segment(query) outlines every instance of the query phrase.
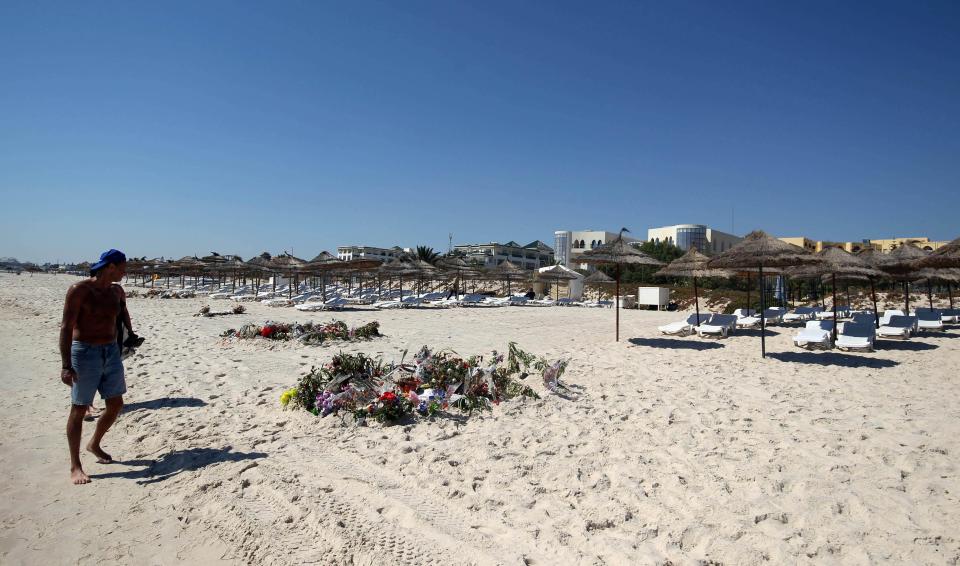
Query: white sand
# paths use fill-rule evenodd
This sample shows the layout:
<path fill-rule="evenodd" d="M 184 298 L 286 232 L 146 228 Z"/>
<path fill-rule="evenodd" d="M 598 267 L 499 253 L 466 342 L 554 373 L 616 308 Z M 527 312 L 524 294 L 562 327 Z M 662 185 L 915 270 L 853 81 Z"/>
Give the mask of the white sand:
<path fill-rule="evenodd" d="M 791 346 L 792 329 L 775 328 L 766 345 L 773 356 L 761 362 L 758 338 L 741 334 L 721 342 L 657 337 L 656 326 L 685 316 L 677 313 L 622 312 L 622 342 L 614 343 L 612 311 L 569 308 L 454 309 L 441 311 L 307 313 L 252 304 L 242 317 L 193 318 L 205 299 L 130 299 L 135 328 L 149 341 L 127 365 L 128 407 L 103 444 L 121 462 L 103 466 L 84 458 L 91 485 L 70 485 L 64 426 L 70 395 L 58 377 L 57 331 L 64 294 L 73 277 L 2 274 L 0 278 L 0 455 L 0 564 L 133 564 L 300 563 L 337 564 L 633 564 L 719 562 L 731 564 L 838 563 L 955 564 L 960 558 L 960 511 L 957 461 L 960 454 L 960 330 L 889 345 L 875 354 L 806 353 Z M 572 358 L 565 380 L 579 387 L 577 398 L 506 402 L 485 417 L 443 418 L 410 426 L 345 428 L 339 419 L 281 410 L 277 399 L 306 369 L 327 359 L 339 348 L 221 342 L 218 333 L 242 322 L 328 320 L 333 315 L 353 326 L 378 319 L 386 339 L 343 345 L 342 350 L 394 357 L 425 344 L 469 354 L 504 348 L 510 339 L 533 353 Z M 231 303 L 213 300 L 213 310 L 226 310 Z"/>

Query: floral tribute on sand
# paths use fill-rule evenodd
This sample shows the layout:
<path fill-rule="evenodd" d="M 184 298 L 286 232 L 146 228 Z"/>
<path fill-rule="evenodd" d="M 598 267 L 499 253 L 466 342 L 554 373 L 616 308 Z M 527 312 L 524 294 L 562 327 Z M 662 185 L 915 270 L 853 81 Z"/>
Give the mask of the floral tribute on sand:
<path fill-rule="evenodd" d="M 246 308 L 242 305 L 238 304 L 229 311 L 219 311 L 221 312 L 211 311 L 209 305 L 202 306 L 198 313 L 194 314 L 195 317 L 209 317 L 244 314 L 246 312 Z"/>
<path fill-rule="evenodd" d="M 404 419 L 427 418 L 452 408 L 471 414 L 475 411 L 488 410 L 502 401 L 517 397 L 539 398 L 539 394 L 521 381 L 537 372 L 550 392 L 558 393 L 567 389 L 560 379 L 567 366 L 568 360 L 550 361 L 525 352 L 511 342 L 506 356 L 495 351 L 489 357 L 475 356 L 464 358 L 449 350 L 433 352 L 426 345 L 415 355 L 410 363 L 387 364 L 380 359 L 364 355 L 339 353 L 323 366 L 313 368 L 299 380 L 297 386 L 282 393 L 280 400 L 283 407 L 296 407 L 320 416 L 336 413 L 353 415 L 360 421 L 371 419 L 381 422 L 396 422 Z"/>
<path fill-rule="evenodd" d="M 269 321 L 262 325 L 252 324 L 246 324 L 237 329 L 228 329 L 220 335 L 224 338 L 250 339 L 259 338 L 280 341 L 296 340 L 306 344 L 321 344 L 326 341 L 333 340 L 348 341 L 375 338 L 381 336 L 379 329 L 379 322 L 375 321 L 350 329 L 345 322 L 335 320 L 328 323 L 281 323 Z"/>

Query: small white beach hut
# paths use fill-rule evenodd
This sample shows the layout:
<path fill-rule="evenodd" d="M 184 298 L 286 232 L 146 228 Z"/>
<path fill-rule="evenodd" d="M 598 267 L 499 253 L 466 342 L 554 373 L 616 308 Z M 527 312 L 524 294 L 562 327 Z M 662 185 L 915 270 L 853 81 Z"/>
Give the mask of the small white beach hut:
<path fill-rule="evenodd" d="M 559 265 L 544 267 L 537 270 L 541 273 L 552 270 L 561 270 L 565 273 L 570 276 L 570 280 L 565 280 L 564 283 L 569 286 L 569 297 L 574 300 L 578 301 L 582 300 L 585 276 L 565 266 Z"/>

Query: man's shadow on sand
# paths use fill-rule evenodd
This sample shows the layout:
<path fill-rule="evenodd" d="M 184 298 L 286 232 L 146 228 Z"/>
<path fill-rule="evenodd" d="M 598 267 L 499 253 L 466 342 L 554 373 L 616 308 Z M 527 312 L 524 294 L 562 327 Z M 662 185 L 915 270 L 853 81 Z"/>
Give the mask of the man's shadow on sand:
<path fill-rule="evenodd" d="M 137 484 L 144 485 L 159 482 L 185 471 L 194 471 L 215 463 L 254 460 L 266 457 L 267 453 L 259 452 L 231 452 L 231 447 L 224 448 L 196 448 L 185 450 L 177 450 L 163 455 L 155 460 L 137 460 L 115 461 L 110 465 L 139 466 L 143 469 L 112 472 L 97 474 L 90 474 L 91 479 L 121 478 L 138 480 Z"/>
<path fill-rule="evenodd" d="M 192 397 L 166 397 L 148 401 L 125 403 L 122 412 L 125 413 L 141 410 L 153 410 L 169 408 L 193 408 L 206 406 L 208 404 L 201 399 Z"/>

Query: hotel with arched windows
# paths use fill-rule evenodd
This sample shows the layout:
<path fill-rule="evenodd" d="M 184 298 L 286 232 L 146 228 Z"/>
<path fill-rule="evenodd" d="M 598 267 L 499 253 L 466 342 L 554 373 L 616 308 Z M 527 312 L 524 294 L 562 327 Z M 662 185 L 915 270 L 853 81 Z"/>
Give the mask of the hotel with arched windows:
<path fill-rule="evenodd" d="M 563 265 L 574 268 L 588 269 L 588 265 L 580 264 L 577 260 L 577 256 L 586 251 L 609 242 L 617 238 L 619 233 L 615 232 L 588 230 L 582 231 L 561 231 L 555 231 L 555 244 L 554 251 L 556 260 Z M 624 233 L 623 237 L 624 241 L 642 243 L 642 240 L 630 237 L 628 233 Z"/>

